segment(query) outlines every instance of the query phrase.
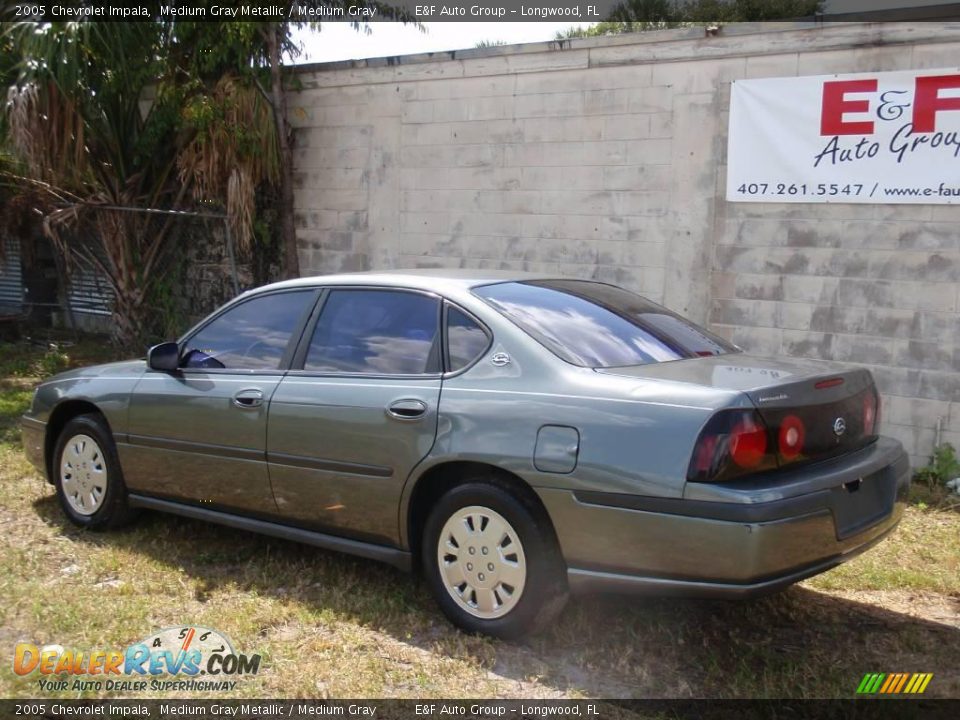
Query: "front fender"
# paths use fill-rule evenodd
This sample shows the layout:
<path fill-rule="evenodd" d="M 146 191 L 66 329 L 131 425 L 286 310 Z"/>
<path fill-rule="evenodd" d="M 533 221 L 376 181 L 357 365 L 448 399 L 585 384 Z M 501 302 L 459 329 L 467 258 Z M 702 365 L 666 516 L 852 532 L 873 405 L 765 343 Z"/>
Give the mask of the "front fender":
<path fill-rule="evenodd" d="M 131 394 L 145 371 L 145 364 L 142 360 L 96 366 L 72 371 L 55 376 L 37 386 L 30 408 L 22 419 L 24 449 L 28 458 L 44 472 L 48 471 L 48 461 L 57 436 L 65 423 L 78 414 L 95 410 L 104 416 L 114 436 L 125 436 L 127 429 L 127 417 Z"/>

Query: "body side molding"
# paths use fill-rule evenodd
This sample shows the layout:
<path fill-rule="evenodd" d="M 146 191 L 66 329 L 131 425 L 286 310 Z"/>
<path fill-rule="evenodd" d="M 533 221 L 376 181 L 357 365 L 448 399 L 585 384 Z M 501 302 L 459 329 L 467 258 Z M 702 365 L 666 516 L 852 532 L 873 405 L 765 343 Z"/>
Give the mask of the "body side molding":
<path fill-rule="evenodd" d="M 242 530 L 258 533 L 370 559 L 386 563 L 406 572 L 410 571 L 412 567 L 411 556 L 409 552 L 395 548 L 373 544 L 267 521 L 157 498 L 130 493 L 129 500 L 131 506 L 161 511 L 186 517 L 215 523 Z"/>

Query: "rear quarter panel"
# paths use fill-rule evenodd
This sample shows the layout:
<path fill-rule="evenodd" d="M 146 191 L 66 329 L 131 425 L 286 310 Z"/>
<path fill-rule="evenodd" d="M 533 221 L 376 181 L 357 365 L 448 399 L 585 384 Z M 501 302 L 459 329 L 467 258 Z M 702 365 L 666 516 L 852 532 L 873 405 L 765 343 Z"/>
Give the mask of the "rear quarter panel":
<path fill-rule="evenodd" d="M 611 382 L 574 369 L 548 376 L 538 372 L 529 378 L 519 362 L 506 372 L 488 363 L 461 377 L 446 381 L 442 389 L 437 440 L 431 458 L 475 460 L 496 465 L 519 475 L 535 487 L 596 490 L 671 497 L 681 497 L 691 451 L 699 430 L 716 408 L 738 401 L 734 393 L 725 393 L 722 399 L 697 393 L 692 386 L 665 387 L 657 382 Z M 538 470 L 533 460 L 538 431 L 545 425 L 575 428 L 580 437 L 576 466 L 572 472 L 545 472 Z"/>
<path fill-rule="evenodd" d="M 437 439 L 431 452 L 416 470 L 404 493 L 403 514 L 417 479 L 434 466 L 449 461 L 474 461 L 496 466 L 519 476 L 535 489 L 590 490 L 680 498 L 683 494 L 690 453 L 700 429 L 712 413 L 723 407 L 751 406 L 748 398 L 739 392 L 699 386 L 687 383 L 613 376 L 569 365 L 510 323 L 505 327 L 494 317 L 494 342 L 484 357 L 465 373 L 444 379 L 441 392 Z M 580 436 L 576 467 L 571 472 L 543 472 L 533 463 L 538 431 L 545 425 L 575 428 Z M 506 352 L 511 362 L 499 367 L 491 361 L 494 354 Z"/>

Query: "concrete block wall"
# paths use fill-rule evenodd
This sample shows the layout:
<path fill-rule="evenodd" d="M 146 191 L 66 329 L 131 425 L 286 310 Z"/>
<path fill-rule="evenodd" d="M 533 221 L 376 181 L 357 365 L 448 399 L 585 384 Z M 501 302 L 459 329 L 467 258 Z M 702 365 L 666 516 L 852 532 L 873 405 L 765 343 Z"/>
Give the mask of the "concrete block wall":
<path fill-rule="evenodd" d="M 538 69 L 544 62 L 533 64 L 529 72 L 505 74 L 486 60 L 438 62 L 443 77 L 456 71 L 456 78 L 393 80 L 394 68 L 371 68 L 360 76 L 369 81 L 348 87 L 324 86 L 339 74 L 318 73 L 316 86 L 291 95 L 290 115 L 297 127 L 297 217 L 305 272 L 392 267 L 493 267 L 552 272 L 624 283 L 662 301 L 667 243 L 677 229 L 668 221 L 674 176 L 671 172 L 674 92 L 667 83 L 654 84 L 651 66 L 618 67 L 602 73 L 587 69 L 587 52 L 558 54 L 568 72 Z M 478 74 L 462 78 L 465 69 Z"/>
<path fill-rule="evenodd" d="M 296 219 L 304 274 L 401 267 L 489 267 L 538 271 L 616 282 L 692 317 L 754 353 L 831 359 L 870 366 L 884 395 L 884 431 L 903 440 L 915 463 L 926 463 L 940 422 L 940 438 L 960 444 L 960 210 L 943 206 L 742 204 L 725 202 L 726 131 L 731 80 L 743 78 L 953 66 L 960 48 L 956 26 L 928 24 L 807 26 L 796 25 L 733 26 L 708 39 L 700 28 L 304 67 L 288 97 L 289 116 L 296 129 Z"/>

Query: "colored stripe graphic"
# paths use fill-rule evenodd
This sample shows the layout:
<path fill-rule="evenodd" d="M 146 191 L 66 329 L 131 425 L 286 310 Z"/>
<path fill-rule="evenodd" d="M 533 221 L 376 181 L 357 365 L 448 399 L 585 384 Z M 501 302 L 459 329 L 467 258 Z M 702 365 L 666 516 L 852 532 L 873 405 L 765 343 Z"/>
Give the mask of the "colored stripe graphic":
<path fill-rule="evenodd" d="M 922 694 L 933 677 L 933 673 L 867 673 L 863 677 L 856 690 L 857 694 Z"/>
<path fill-rule="evenodd" d="M 882 694 L 886 694 L 895 683 L 899 676 L 898 674 L 895 673 L 888 675 L 886 680 L 883 684 L 879 691 L 881 695 Z"/>
<path fill-rule="evenodd" d="M 880 684 L 886 676 L 882 673 L 868 673 L 863 679 L 858 689 L 858 693 L 865 694 L 872 694 L 877 692 L 880 686 Z"/>

